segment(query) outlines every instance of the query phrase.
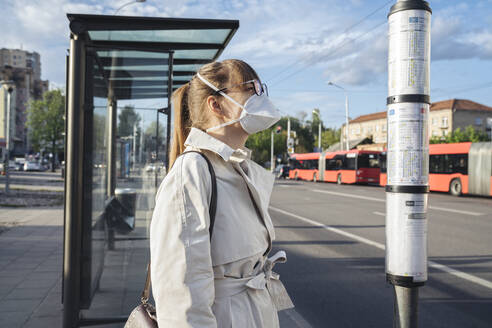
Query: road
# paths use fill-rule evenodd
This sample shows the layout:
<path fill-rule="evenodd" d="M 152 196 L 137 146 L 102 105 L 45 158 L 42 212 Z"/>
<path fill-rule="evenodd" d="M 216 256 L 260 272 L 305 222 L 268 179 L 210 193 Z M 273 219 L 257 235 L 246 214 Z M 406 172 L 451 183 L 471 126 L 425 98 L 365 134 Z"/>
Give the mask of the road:
<path fill-rule="evenodd" d="M 271 200 L 270 213 L 276 228 L 276 240 L 273 248 L 286 250 L 289 262 L 275 267 L 296 305 L 296 311 L 314 327 L 391 327 L 393 318 L 393 288 L 385 282 L 384 254 L 385 232 L 385 193 L 383 188 L 372 186 L 361 186 L 281 180 L 276 183 Z M 439 193 L 431 193 L 429 199 L 428 251 L 429 255 L 429 279 L 425 286 L 420 288 L 419 317 L 419 327 L 492 327 L 492 199 L 476 197 L 456 197 Z"/>
<path fill-rule="evenodd" d="M 63 191 L 64 183 L 59 170 L 55 172 L 47 171 L 40 172 L 32 171 L 27 172 L 21 171 L 10 171 L 9 178 L 9 184 L 12 189 L 44 190 L 59 191 Z M 5 188 L 6 177 L 0 174 L 0 188 Z"/>

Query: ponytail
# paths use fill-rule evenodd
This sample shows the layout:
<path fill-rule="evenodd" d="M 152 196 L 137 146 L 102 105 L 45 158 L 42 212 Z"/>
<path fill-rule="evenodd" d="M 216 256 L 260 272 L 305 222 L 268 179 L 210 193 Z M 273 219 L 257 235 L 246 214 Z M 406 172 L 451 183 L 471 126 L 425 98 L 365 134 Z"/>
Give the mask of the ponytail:
<path fill-rule="evenodd" d="M 174 92 L 172 96 L 174 111 L 174 129 L 170 154 L 169 165 L 169 169 L 172 167 L 176 159 L 179 155 L 183 153 L 184 149 L 184 143 L 190 131 L 191 127 L 190 113 L 188 105 L 188 96 L 190 85 L 190 83 L 187 83 L 181 87 Z"/>

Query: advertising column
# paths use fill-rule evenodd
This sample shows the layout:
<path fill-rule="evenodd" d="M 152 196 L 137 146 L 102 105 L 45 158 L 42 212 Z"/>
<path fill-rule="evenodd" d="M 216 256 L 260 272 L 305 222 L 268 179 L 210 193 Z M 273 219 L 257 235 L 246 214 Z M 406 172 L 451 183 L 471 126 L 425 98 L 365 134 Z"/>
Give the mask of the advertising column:
<path fill-rule="evenodd" d="M 417 327 L 417 315 L 418 287 L 423 285 L 427 279 L 427 215 L 429 151 L 428 130 L 428 121 L 430 102 L 430 32 L 431 10 L 427 2 L 419 0 L 399 1 L 392 7 L 388 16 L 389 26 L 387 122 L 388 126 L 387 157 L 386 216 L 386 280 L 395 287 L 395 327 Z"/>

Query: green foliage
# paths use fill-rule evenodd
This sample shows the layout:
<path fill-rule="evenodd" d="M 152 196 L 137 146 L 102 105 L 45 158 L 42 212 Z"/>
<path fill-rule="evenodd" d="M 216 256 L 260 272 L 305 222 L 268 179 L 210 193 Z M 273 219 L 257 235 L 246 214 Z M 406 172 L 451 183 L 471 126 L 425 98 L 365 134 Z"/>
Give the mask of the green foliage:
<path fill-rule="evenodd" d="M 55 154 L 63 149 L 64 116 L 65 102 L 65 97 L 59 89 L 45 92 L 42 100 L 32 101 L 29 106 L 27 124 L 30 130 L 29 132 L 33 150 L 38 152 L 44 149 L 48 149 L 51 153 Z"/>
<path fill-rule="evenodd" d="M 139 115 L 135 111 L 133 106 L 126 105 L 122 110 L 118 116 L 119 122 L 117 132 L 118 130 L 118 136 L 132 136 L 135 123 L 139 127 L 139 123 L 141 119 Z M 139 134 L 139 131 L 136 132 Z"/>
<path fill-rule="evenodd" d="M 271 141 L 271 132 L 274 131 L 274 153 L 275 157 L 281 157 L 285 163 L 287 159 L 287 132 L 288 118 L 283 116 L 280 121 L 269 129 L 250 135 L 246 143 L 246 147 L 252 150 L 252 159 L 261 165 L 270 161 Z M 314 147 L 317 143 L 318 128 L 319 120 L 315 113 L 311 121 L 305 121 L 298 118 L 291 117 L 291 131 L 295 131 L 297 136 L 297 143 L 295 146 L 295 153 L 301 153 L 312 152 Z M 325 147 L 333 143 L 333 140 L 339 140 L 339 130 L 329 129 L 322 133 L 322 146 Z M 281 126 L 282 128 L 280 135 L 275 133 L 277 126 Z M 302 112 L 301 118 L 303 119 L 308 115 L 304 112 Z M 331 133 L 333 137 L 329 134 Z"/>
<path fill-rule="evenodd" d="M 329 128 L 322 132 L 322 136 L 321 143 L 323 149 L 325 149 L 336 143 L 340 141 L 340 136 L 341 130 L 339 129 L 333 128 Z"/>
<path fill-rule="evenodd" d="M 151 150 L 155 150 L 156 148 L 156 133 L 157 121 L 152 121 L 145 130 L 144 135 L 144 149 Z M 160 149 L 164 146 L 166 131 L 166 126 L 164 126 L 162 122 L 160 122 L 158 132 L 157 145 L 159 145 L 159 149 Z"/>
<path fill-rule="evenodd" d="M 490 141 L 488 136 L 485 132 L 475 129 L 471 124 L 463 130 L 460 128 L 455 129 L 454 131 L 446 136 L 440 136 L 442 137 L 436 136 L 432 137 L 429 141 L 431 144 L 446 143 L 472 142 Z"/>

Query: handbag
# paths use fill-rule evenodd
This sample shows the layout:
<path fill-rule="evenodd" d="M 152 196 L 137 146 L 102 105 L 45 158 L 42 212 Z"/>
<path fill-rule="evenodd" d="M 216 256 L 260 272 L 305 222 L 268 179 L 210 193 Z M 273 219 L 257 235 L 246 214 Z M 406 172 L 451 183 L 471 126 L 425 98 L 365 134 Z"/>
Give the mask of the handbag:
<path fill-rule="evenodd" d="M 149 296 L 151 280 L 150 273 L 150 260 L 147 266 L 147 275 L 145 285 L 141 295 L 141 304 L 136 307 L 130 314 L 124 327 L 127 328 L 157 328 L 158 326 L 155 306 L 149 302 Z M 209 209 L 210 222 L 209 231 L 210 240 L 211 241 L 215 217 L 217 202 L 217 195 L 216 176 L 212 164 L 206 155 L 198 151 L 187 151 L 180 155 L 180 156 L 190 152 L 194 152 L 199 154 L 206 160 L 211 177 L 212 183 L 212 190 L 211 201 Z"/>

